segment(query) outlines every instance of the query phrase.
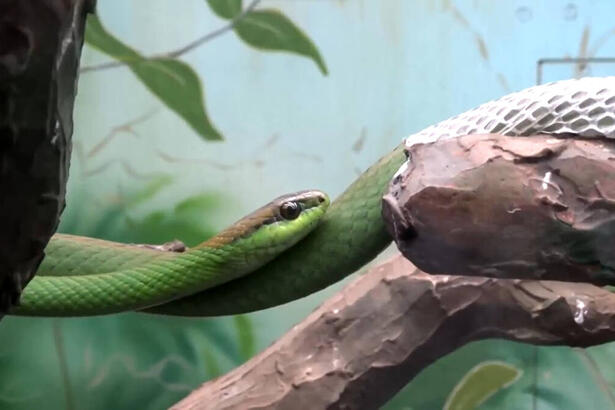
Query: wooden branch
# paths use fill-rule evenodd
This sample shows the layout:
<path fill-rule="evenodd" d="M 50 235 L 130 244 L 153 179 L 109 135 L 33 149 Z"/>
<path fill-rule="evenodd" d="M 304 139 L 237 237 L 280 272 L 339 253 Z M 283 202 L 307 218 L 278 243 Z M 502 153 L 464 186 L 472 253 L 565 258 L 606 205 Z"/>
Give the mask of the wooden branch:
<path fill-rule="evenodd" d="M 544 135 L 509 136 L 496 134 L 462 136 L 408 147 L 407 154 L 411 159 L 390 185 L 383 199 L 382 215 L 389 232 L 404 256 L 426 273 L 470 276 L 580 282 L 600 285 L 615 285 L 615 255 L 611 249 L 615 229 L 615 141 L 607 138 L 582 138 L 568 133 L 564 136 Z"/>
<path fill-rule="evenodd" d="M 422 370 L 439 358 L 472 341 L 490 338 L 499 338 L 541 345 L 591 346 L 615 340 L 615 295 L 589 284 L 522 280 L 506 280 L 476 277 L 436 276 L 423 273 L 399 255 L 355 280 L 267 349 L 243 365 L 219 378 L 206 383 L 174 406 L 175 410 L 200 409 L 264 408 L 287 409 L 347 409 L 378 408 L 392 397 Z"/>

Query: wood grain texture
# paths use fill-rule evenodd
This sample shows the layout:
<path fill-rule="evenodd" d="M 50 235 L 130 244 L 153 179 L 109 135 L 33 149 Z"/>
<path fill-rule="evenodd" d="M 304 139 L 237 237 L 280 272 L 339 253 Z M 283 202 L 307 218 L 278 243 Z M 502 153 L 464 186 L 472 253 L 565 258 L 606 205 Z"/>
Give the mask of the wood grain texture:
<path fill-rule="evenodd" d="M 358 278 L 330 299 L 266 350 L 243 365 L 216 379 L 206 383 L 174 406 L 174 410 L 199 409 L 374 409 L 384 404 L 426 367 L 439 358 L 472 341 L 490 338 L 499 338 L 540 345 L 591 346 L 615 340 L 615 295 L 589 284 L 434 275 L 421 272 L 399 255 Z"/>

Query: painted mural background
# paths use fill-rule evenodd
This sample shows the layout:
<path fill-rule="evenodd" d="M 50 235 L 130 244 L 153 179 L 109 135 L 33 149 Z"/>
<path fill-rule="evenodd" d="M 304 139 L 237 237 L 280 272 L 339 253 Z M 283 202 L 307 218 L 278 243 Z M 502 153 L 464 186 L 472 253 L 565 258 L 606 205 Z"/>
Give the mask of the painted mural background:
<path fill-rule="evenodd" d="M 579 1 L 355 0 L 201 0 L 130 2 L 98 0 L 98 16 L 90 21 L 88 43 L 84 48 L 75 117 L 74 147 L 67 204 L 59 231 L 126 242 L 157 243 L 179 238 L 192 246 L 254 208 L 283 193 L 317 187 L 336 197 L 365 169 L 411 133 L 491 99 L 542 82 L 585 75 L 615 75 L 615 62 L 562 62 L 557 58 L 615 58 L 615 3 L 609 0 Z M 100 318 L 49 320 L 6 318 L 0 328 L 0 409 L 159 409 L 173 404 L 202 382 L 226 372 L 265 348 L 345 283 L 340 283 L 311 296 L 281 307 L 238 317 L 193 320 L 126 314 Z M 387 405 L 387 409 L 441 409 L 454 388 L 474 366 L 488 360 L 504 362 L 517 370 L 519 379 L 482 402 L 482 409 L 513 408 L 556 409 L 615 408 L 615 343 L 589 349 L 541 348 L 500 341 L 484 341 L 467 346 L 430 366 Z M 242 24 L 225 29 L 242 9 L 249 9 Z M 145 57 L 157 56 L 150 66 L 134 64 Z M 184 49 L 207 34 L 203 42 Z M 481 390 L 480 379 L 472 388 Z"/>

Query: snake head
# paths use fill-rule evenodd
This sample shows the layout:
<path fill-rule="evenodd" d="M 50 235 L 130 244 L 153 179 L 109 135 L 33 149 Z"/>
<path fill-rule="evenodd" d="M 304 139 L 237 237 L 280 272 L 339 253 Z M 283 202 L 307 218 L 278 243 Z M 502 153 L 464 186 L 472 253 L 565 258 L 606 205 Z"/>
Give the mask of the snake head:
<path fill-rule="evenodd" d="M 305 212 L 310 213 L 315 211 L 324 213 L 329 205 L 330 201 L 326 194 L 317 190 L 307 190 L 281 196 L 271 202 L 272 217 L 266 222 L 271 223 L 295 220 Z"/>
<path fill-rule="evenodd" d="M 233 243 L 237 245 L 252 247 L 265 253 L 274 252 L 278 253 L 292 246 L 312 231 L 320 222 L 330 203 L 328 196 L 323 192 L 316 190 L 306 190 L 280 196 L 239 220 L 223 231 L 200 246 L 213 247 L 219 247 Z"/>

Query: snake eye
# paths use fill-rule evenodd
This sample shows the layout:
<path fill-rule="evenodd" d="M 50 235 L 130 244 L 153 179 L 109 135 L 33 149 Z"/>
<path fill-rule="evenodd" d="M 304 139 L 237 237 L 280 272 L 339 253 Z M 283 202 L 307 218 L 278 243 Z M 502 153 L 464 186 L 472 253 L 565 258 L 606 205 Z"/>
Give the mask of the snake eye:
<path fill-rule="evenodd" d="M 289 201 L 282 204 L 280 208 L 280 214 L 284 219 L 289 220 L 294 220 L 299 216 L 301 212 L 301 208 L 298 203 L 293 201 Z"/>

